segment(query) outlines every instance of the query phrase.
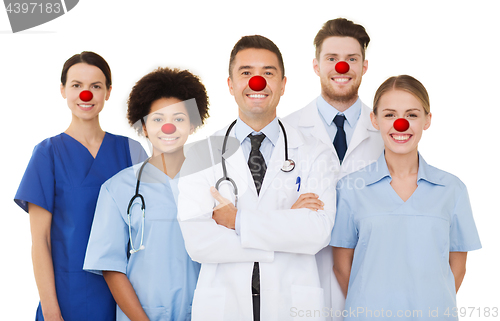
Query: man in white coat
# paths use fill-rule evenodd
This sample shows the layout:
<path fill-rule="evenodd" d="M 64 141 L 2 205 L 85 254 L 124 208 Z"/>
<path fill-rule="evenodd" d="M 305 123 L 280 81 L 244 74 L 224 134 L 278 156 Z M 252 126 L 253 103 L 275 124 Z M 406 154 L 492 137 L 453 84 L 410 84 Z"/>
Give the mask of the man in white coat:
<path fill-rule="evenodd" d="M 380 133 L 372 125 L 370 119 L 371 108 L 362 103 L 358 96 L 358 89 L 361 83 L 362 77 L 368 69 L 368 62 L 365 58 L 365 51 L 370 39 L 364 27 L 346 19 L 340 18 L 326 22 L 317 34 L 314 40 L 316 51 L 316 56 L 313 61 L 313 67 L 316 74 L 320 77 L 321 87 L 321 94 L 305 107 L 284 118 L 288 123 L 298 129 L 306 136 L 311 136 L 319 139 L 329 146 L 334 156 L 336 178 L 339 179 L 350 173 L 361 169 L 378 159 L 384 147 Z M 332 320 L 342 320 L 342 311 L 344 307 L 345 297 L 340 288 L 332 270 L 333 262 L 332 248 L 328 246 L 317 254 L 317 259 L 321 283 L 325 293 L 326 307 L 330 308 Z M 344 66 L 348 63 L 348 68 L 335 68 L 340 61 Z"/>
<path fill-rule="evenodd" d="M 325 320 L 323 290 L 320 286 L 315 254 L 329 243 L 335 212 L 335 179 L 332 175 L 332 153 L 329 147 L 312 137 L 304 137 L 299 131 L 276 118 L 276 108 L 285 88 L 284 66 L 280 51 L 273 42 L 263 36 L 247 36 L 239 40 L 231 54 L 228 83 L 229 89 L 238 106 L 238 118 L 234 123 L 218 132 L 207 140 L 211 147 L 198 150 L 194 147 L 189 150 L 179 181 L 178 217 L 187 250 L 192 259 L 202 264 L 192 307 L 192 320 L 242 321 L 271 320 Z M 237 150 L 229 151 L 217 137 L 229 137 L 237 143 Z M 265 78 L 264 87 L 249 85 L 250 79 L 259 76 Z M 214 187 L 221 176 L 234 181 L 234 187 L 226 178 L 218 191 Z M 296 167 L 289 166 L 285 159 L 293 160 Z M 211 160 L 209 167 L 198 163 Z M 202 168 L 192 175 L 190 168 Z"/>

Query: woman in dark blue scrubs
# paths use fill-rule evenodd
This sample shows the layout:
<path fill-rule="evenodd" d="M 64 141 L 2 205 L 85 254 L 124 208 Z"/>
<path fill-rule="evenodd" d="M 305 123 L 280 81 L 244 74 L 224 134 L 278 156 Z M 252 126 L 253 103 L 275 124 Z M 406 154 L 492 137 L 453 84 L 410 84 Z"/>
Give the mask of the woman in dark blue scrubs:
<path fill-rule="evenodd" d="M 37 310 L 36 320 L 87 320 L 91 321 L 108 320 L 115 320 L 116 305 L 104 279 L 100 276 L 83 271 L 84 258 L 97 199 L 101 184 L 121 170 L 145 159 L 147 155 L 139 143 L 122 136 L 113 135 L 102 130 L 99 123 L 99 114 L 111 92 L 111 71 L 106 61 L 100 56 L 92 52 L 82 52 L 67 60 L 62 70 L 60 91 L 72 113 L 72 121 L 67 130 L 59 135 L 46 139 L 36 146 L 15 197 L 15 202 L 30 214 L 30 220 L 32 239 L 32 255 L 35 278 L 40 296 L 40 303 Z M 87 97 L 81 95 L 81 91 L 87 91 Z"/>

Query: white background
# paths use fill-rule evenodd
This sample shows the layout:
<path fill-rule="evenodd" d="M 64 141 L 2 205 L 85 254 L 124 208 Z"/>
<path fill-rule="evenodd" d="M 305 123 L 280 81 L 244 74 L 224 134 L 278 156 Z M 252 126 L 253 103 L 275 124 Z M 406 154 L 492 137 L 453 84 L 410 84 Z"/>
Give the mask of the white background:
<path fill-rule="evenodd" d="M 113 88 L 110 99 L 101 114 L 101 126 L 107 131 L 139 139 L 128 126 L 125 116 L 127 96 L 136 80 L 159 66 L 187 68 L 201 77 L 207 88 L 211 103 L 211 115 L 205 127 L 197 132 L 191 141 L 202 138 L 233 120 L 237 114 L 236 105 L 227 88 L 228 57 L 234 44 L 243 35 L 260 34 L 272 39 L 282 51 L 288 80 L 285 93 L 278 108 L 278 116 L 284 116 L 304 106 L 320 93 L 320 83 L 312 68 L 314 55 L 313 38 L 324 22 L 337 17 L 345 17 L 365 26 L 371 38 L 367 53 L 369 65 L 360 89 L 360 98 L 371 107 L 374 91 L 389 75 L 408 74 L 414 76 L 426 86 L 431 98 L 432 124 L 420 143 L 420 151 L 428 163 L 457 175 L 468 187 L 483 249 L 469 253 L 466 276 L 458 295 L 458 307 L 500 307 L 498 267 L 500 224 L 498 202 L 499 196 L 499 143 L 497 137 L 500 115 L 498 98 L 500 89 L 498 56 L 500 47 L 498 5 L 496 1 L 287 1 L 112 1 L 82 0 L 75 8 L 62 17 L 24 32 L 12 35 L 6 12 L 0 9 L 0 102 L 5 123 L 1 141 L 1 166 L 5 175 L 1 186 L 0 265 L 0 320 L 33 320 L 38 302 L 38 295 L 31 266 L 31 241 L 28 216 L 12 201 L 35 145 L 45 138 L 56 135 L 65 130 L 70 123 L 70 112 L 59 91 L 60 75 L 63 63 L 71 56 L 84 50 L 96 51 L 109 62 L 113 75 Z M 476 310 L 471 319 L 478 319 Z"/>

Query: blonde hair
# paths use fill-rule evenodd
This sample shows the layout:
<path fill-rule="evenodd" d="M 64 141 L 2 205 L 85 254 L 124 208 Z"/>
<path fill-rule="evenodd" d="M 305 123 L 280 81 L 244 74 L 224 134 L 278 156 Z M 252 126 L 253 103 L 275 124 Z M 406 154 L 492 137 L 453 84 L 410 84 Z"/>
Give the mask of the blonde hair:
<path fill-rule="evenodd" d="M 407 75 L 400 75 L 391 77 L 384 81 L 377 90 L 374 97 L 373 108 L 373 112 L 376 116 L 379 102 L 382 96 L 386 93 L 393 90 L 400 90 L 405 91 L 411 94 L 417 98 L 421 103 L 426 114 L 430 114 L 430 105 L 429 96 L 427 91 L 421 82 L 411 76 Z"/>

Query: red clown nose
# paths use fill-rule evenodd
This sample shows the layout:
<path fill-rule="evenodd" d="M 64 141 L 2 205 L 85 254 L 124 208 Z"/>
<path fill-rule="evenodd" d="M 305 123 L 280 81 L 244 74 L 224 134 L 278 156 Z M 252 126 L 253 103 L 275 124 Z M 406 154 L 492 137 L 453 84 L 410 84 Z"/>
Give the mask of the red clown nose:
<path fill-rule="evenodd" d="M 89 90 L 85 90 L 80 93 L 79 97 L 81 100 L 86 102 L 91 100 L 93 99 L 93 95 L 92 92 L 88 91 Z"/>
<path fill-rule="evenodd" d="M 260 76 L 253 76 L 249 81 L 249 87 L 254 91 L 260 91 L 264 89 L 264 87 L 265 89 L 267 84 L 265 78 L 264 78 Z"/>
<path fill-rule="evenodd" d="M 338 73 L 343 74 L 347 73 L 349 71 L 350 67 L 348 63 L 344 61 L 340 61 L 335 65 L 335 69 Z"/>
<path fill-rule="evenodd" d="M 395 120 L 393 126 L 397 131 L 402 132 L 406 131 L 410 126 L 409 121 L 403 118 L 398 118 L 400 119 Z"/>
<path fill-rule="evenodd" d="M 173 134 L 176 130 L 176 129 L 175 125 L 170 123 L 165 123 L 161 128 L 162 132 L 166 134 Z"/>

